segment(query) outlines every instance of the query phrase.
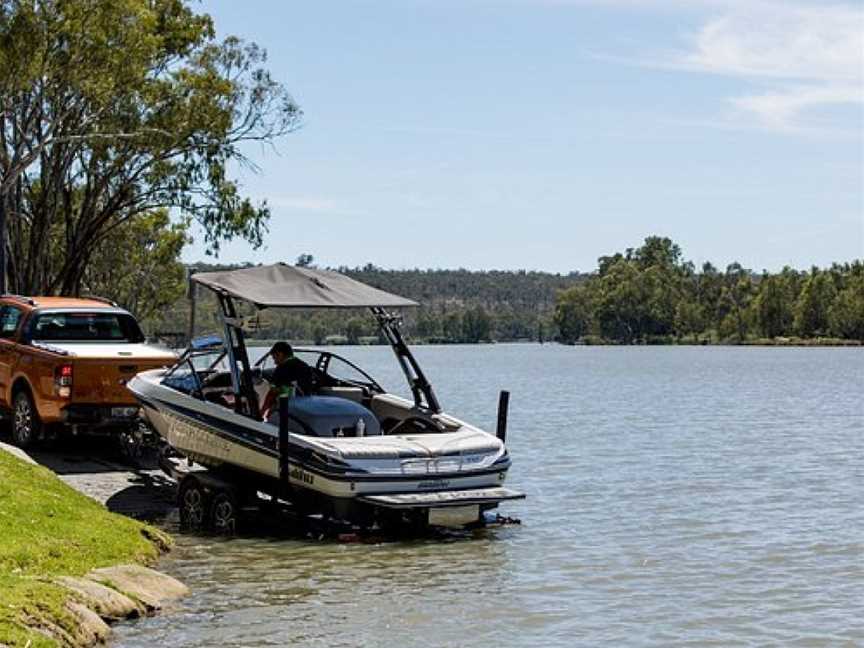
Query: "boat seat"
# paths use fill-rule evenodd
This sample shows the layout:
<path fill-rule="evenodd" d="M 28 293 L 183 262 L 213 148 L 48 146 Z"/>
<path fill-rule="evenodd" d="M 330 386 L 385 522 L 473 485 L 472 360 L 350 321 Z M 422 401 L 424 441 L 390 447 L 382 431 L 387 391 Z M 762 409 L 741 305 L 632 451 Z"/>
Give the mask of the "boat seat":
<path fill-rule="evenodd" d="M 378 436 L 382 434 L 380 424 L 374 414 L 362 405 L 341 397 L 317 396 L 301 396 L 283 400 L 280 416 L 280 426 L 283 414 L 287 414 L 286 423 L 290 432 L 320 437 L 356 436 L 358 420 L 362 419 L 365 429 L 364 436 Z"/>
<path fill-rule="evenodd" d="M 204 400 L 216 404 L 220 405 L 224 407 L 231 408 L 231 404 L 225 396 L 225 392 L 218 390 L 212 390 L 204 393 Z"/>

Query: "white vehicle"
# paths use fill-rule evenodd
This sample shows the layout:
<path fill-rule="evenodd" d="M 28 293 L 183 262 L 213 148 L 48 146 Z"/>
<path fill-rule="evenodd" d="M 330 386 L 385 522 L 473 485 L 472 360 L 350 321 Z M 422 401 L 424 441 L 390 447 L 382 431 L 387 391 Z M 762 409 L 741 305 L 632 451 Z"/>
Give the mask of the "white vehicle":
<path fill-rule="evenodd" d="M 219 529 L 233 529 L 238 508 L 258 491 L 289 502 L 299 510 L 368 526 L 401 524 L 461 526 L 483 523 L 483 513 L 505 500 L 523 498 L 524 494 L 502 487 L 511 464 L 505 445 L 506 397 L 502 392 L 498 435 L 493 435 L 443 412 L 432 389 L 399 332 L 398 319 L 386 309 L 416 306 L 415 302 L 372 288 L 335 272 L 277 264 L 238 270 L 193 275 L 193 281 L 214 291 L 220 304 L 225 336 L 196 340 L 172 368 L 141 372 L 127 385 L 140 403 L 146 419 L 173 450 L 208 470 L 187 473 L 180 483 L 181 520 L 193 527 L 208 524 Z M 261 408 L 274 369 L 250 364 L 235 298 L 251 303 L 256 308 L 369 308 L 402 367 L 413 393 L 413 401 L 385 392 L 376 381 L 350 362 L 328 351 L 297 349 L 295 354 L 310 367 L 310 379 L 291 397 L 279 399 L 279 416 L 262 421 Z"/>

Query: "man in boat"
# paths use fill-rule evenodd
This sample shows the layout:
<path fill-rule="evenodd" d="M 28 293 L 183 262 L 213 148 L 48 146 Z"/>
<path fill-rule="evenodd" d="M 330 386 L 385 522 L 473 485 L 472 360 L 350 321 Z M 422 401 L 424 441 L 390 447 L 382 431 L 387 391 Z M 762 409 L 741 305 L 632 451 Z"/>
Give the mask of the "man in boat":
<path fill-rule="evenodd" d="M 261 409 L 264 419 L 273 422 L 274 415 L 278 417 L 278 398 L 283 397 L 291 397 L 298 393 L 306 396 L 311 388 L 312 380 L 312 369 L 304 362 L 294 356 L 292 346 L 284 341 L 279 341 L 273 345 L 269 353 L 273 358 L 276 365 L 270 380 L 271 388 L 267 394 Z"/>

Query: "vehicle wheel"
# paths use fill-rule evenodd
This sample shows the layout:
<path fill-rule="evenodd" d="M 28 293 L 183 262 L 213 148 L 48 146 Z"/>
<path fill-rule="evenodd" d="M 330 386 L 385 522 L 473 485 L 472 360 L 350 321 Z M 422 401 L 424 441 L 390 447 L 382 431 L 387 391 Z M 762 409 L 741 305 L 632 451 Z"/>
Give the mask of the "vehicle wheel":
<path fill-rule="evenodd" d="M 144 421 L 139 421 L 121 431 L 117 438 L 121 455 L 132 465 L 138 467 L 143 467 L 144 461 L 148 451 L 156 444 L 151 441 L 153 434 L 147 425 Z"/>
<path fill-rule="evenodd" d="M 214 496 L 210 506 L 209 522 L 211 530 L 220 535 L 234 535 L 237 529 L 238 515 L 239 509 L 237 499 L 230 491 L 220 491 Z"/>
<path fill-rule="evenodd" d="M 185 531 L 199 531 L 203 529 L 205 524 L 208 504 L 206 491 L 197 479 L 187 479 L 181 484 L 178 496 L 178 501 L 181 529 Z"/>
<path fill-rule="evenodd" d="M 129 430 L 123 430 L 117 437 L 117 441 L 120 453 L 125 460 L 131 464 L 135 465 L 141 457 L 141 449 L 135 434 Z"/>
<path fill-rule="evenodd" d="M 14 444 L 23 449 L 31 447 L 39 439 L 42 429 L 42 425 L 30 395 L 25 389 L 17 392 L 13 400 L 12 433 L 12 439 Z"/>

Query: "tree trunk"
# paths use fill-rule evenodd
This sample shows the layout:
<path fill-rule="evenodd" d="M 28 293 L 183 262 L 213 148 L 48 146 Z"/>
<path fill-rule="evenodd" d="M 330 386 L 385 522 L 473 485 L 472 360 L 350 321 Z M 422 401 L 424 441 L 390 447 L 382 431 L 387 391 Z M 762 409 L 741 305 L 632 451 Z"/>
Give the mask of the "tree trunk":
<path fill-rule="evenodd" d="M 0 196 L 0 294 L 5 294 L 7 291 L 7 279 L 6 275 L 7 257 L 7 195 L 4 191 Z"/>

